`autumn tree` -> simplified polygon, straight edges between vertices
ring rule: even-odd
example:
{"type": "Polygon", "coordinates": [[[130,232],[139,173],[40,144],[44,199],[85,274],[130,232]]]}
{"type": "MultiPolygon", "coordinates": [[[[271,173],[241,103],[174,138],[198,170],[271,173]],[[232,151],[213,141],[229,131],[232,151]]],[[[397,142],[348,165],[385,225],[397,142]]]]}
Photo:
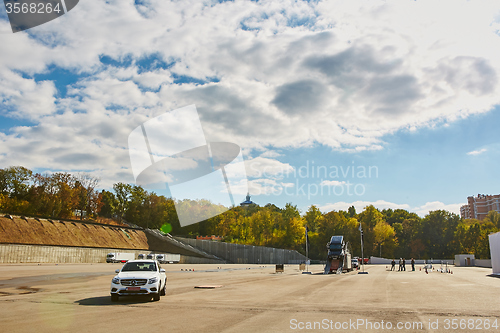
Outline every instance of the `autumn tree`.
{"type": "Polygon", "coordinates": [[[309,231],[313,232],[317,232],[318,226],[322,217],[322,213],[321,212],[315,205],[311,205],[305,215],[304,218],[305,223],[308,227],[309,231]]]}
{"type": "Polygon", "coordinates": [[[119,221],[122,221],[127,211],[131,194],[132,185],[123,183],[119,183],[115,184],[114,183],[113,188],[117,202],[116,211],[119,221]]]}
{"type": "Polygon", "coordinates": [[[365,207],[364,211],[358,214],[358,221],[361,223],[363,231],[364,249],[365,258],[366,257],[374,256],[378,254],[378,244],[375,239],[375,235],[374,230],[375,226],[382,221],[384,221],[382,213],[376,209],[373,205],[368,205],[370,206],[365,207]]]}
{"type": "Polygon", "coordinates": [[[389,225],[388,223],[383,220],[379,220],[373,229],[374,237],[375,244],[379,246],[379,257],[385,256],[388,257],[392,257],[393,255],[395,245],[396,245],[394,228],[389,225]]]}
{"type": "Polygon", "coordinates": [[[80,219],[83,219],[84,212],[86,212],[88,217],[91,217],[97,214],[97,209],[99,205],[99,198],[98,193],[96,189],[99,183],[99,179],[87,173],[80,173],[75,176],[75,189],[77,193],[78,197],[78,209],[80,213],[80,219]]]}
{"type": "Polygon", "coordinates": [[[437,211],[432,211],[422,219],[422,224],[419,237],[422,241],[425,247],[425,252],[424,256],[427,258],[451,258],[457,253],[458,247],[455,238],[455,232],[460,221],[460,217],[458,215],[442,210],[435,210],[437,211]]]}

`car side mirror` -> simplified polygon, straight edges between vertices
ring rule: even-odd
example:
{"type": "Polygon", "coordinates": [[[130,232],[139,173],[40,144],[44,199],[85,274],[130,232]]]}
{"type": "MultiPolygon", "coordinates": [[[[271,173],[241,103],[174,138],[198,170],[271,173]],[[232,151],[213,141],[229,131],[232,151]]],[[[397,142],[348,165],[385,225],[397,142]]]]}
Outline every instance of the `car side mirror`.
{"type": "Polygon", "coordinates": [[[120,270],[118,269],[116,269],[115,272],[116,273],[118,274],[120,270]]]}
{"type": "Polygon", "coordinates": [[[161,268],[160,271],[160,273],[165,273],[166,272],[165,269],[161,268]]]}

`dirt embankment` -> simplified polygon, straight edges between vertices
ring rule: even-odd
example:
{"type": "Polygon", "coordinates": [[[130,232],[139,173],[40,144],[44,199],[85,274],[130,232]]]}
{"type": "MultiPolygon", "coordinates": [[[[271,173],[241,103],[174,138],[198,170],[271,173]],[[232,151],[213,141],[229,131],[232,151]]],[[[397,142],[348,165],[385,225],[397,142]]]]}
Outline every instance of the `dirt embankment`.
{"type": "Polygon", "coordinates": [[[132,229],[124,227],[65,221],[15,217],[10,218],[1,216],[0,219],[0,243],[9,244],[19,244],[42,245],[66,246],[112,248],[121,249],[149,249],[148,242],[145,233],[141,230],[132,229]]]}

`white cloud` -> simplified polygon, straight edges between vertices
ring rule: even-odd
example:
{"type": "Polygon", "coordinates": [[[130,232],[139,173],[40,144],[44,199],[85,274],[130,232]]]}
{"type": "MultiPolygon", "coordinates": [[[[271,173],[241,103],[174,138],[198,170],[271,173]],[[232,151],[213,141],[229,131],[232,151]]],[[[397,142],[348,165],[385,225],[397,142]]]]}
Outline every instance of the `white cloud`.
{"type": "Polygon", "coordinates": [[[379,210],[388,209],[403,209],[415,213],[421,217],[423,217],[431,211],[440,210],[444,210],[460,215],[460,207],[464,204],[445,204],[438,201],[428,202],[421,206],[413,207],[407,204],[399,204],[390,202],[383,200],[378,200],[376,201],[357,201],[349,203],[345,202],[330,203],[319,207],[322,212],[328,212],[334,210],[342,210],[347,211],[349,207],[354,206],[358,213],[363,211],[365,207],[372,205],[379,210]]]}
{"type": "Polygon", "coordinates": [[[412,212],[418,213],[417,214],[422,217],[429,213],[430,211],[441,210],[445,210],[454,213],[458,215],[460,214],[460,207],[465,204],[464,203],[452,204],[445,204],[439,201],[436,201],[432,202],[428,202],[425,204],[421,206],[413,208],[412,212]]]}
{"type": "Polygon", "coordinates": [[[56,90],[53,82],[47,81],[36,82],[32,79],[27,79],[18,74],[8,71],[0,82],[0,101],[3,105],[3,108],[0,108],[0,113],[7,114],[15,118],[36,119],[42,116],[56,112],[55,98],[56,90]]]}
{"type": "Polygon", "coordinates": [[[344,181],[338,181],[334,180],[332,181],[325,180],[320,183],[320,186],[341,186],[346,184],[346,182],[344,181]]]}
{"type": "Polygon", "coordinates": [[[116,170],[114,180],[129,169],[126,148],[127,133],[146,119],[186,105],[197,104],[207,140],[235,142],[245,149],[268,150],[248,164],[249,177],[258,177],[266,169],[272,178],[293,170],[292,166],[272,159],[278,157],[275,148],[309,147],[317,143],[337,149],[354,152],[383,149],[383,136],[401,129],[416,129],[443,120],[453,120],[489,110],[499,103],[500,44],[497,15],[500,7],[498,2],[434,1],[320,1],[316,2],[274,1],[201,2],[196,0],[175,2],[152,0],[137,6],[133,1],[88,0],[82,2],[67,15],[24,33],[0,34],[0,44],[9,46],[0,55],[0,98],[4,105],[0,113],[13,117],[21,117],[39,122],[33,128],[18,128],[13,135],[2,135],[1,166],[19,163],[29,167],[116,170]],[[36,82],[19,74],[50,73],[53,66],[65,68],[72,73],[86,75],[70,86],[66,97],[59,96],[52,81],[36,82]],[[159,67],[140,69],[141,61],[152,54],[165,64],[159,67]],[[183,75],[208,84],[173,82],[183,75]],[[104,56],[116,62],[116,66],[101,63],[104,56]]]}
{"type": "Polygon", "coordinates": [[[258,156],[259,157],[245,161],[248,178],[249,177],[256,178],[275,178],[279,179],[282,178],[295,169],[287,163],[283,163],[274,159],[267,158],[258,156]]]}
{"type": "Polygon", "coordinates": [[[293,187],[293,183],[291,186],[289,183],[282,183],[278,181],[271,179],[256,179],[248,181],[248,190],[251,195],[274,195],[282,193],[284,187],[289,187],[293,187]]]}
{"type": "Polygon", "coordinates": [[[278,157],[283,155],[274,150],[268,150],[266,151],[259,156],[262,157],[269,158],[273,158],[278,157]]]}
{"type": "Polygon", "coordinates": [[[485,148],[481,149],[468,152],[467,155],[473,155],[471,156],[479,155],[487,151],[487,149],[485,148]]]}

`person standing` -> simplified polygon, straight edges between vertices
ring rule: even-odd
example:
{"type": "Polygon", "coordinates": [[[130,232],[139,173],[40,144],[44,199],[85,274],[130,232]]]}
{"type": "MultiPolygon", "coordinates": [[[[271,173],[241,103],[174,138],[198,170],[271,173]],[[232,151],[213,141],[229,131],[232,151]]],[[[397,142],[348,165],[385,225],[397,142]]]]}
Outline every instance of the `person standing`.
{"type": "Polygon", "coordinates": [[[395,269],[395,259],[393,259],[391,263],[391,271],[394,271],[395,269]]]}
{"type": "Polygon", "coordinates": [[[401,271],[402,269],[402,258],[399,259],[399,264],[398,271],[401,271]]]}
{"type": "Polygon", "coordinates": [[[411,258],[411,261],[412,271],[415,271],[415,262],[414,258],[411,258]]]}
{"type": "Polygon", "coordinates": [[[405,271],[406,271],[405,266],[405,258],[403,258],[402,263],[402,270],[405,271]]]}

